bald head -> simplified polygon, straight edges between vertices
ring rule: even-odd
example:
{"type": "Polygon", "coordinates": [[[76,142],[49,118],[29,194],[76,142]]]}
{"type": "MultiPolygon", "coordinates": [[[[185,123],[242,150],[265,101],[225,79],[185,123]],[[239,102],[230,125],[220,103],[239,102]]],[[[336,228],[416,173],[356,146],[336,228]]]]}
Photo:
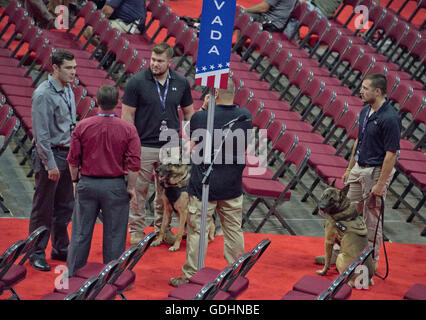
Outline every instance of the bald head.
{"type": "Polygon", "coordinates": [[[226,105],[233,104],[235,93],[235,87],[234,83],[231,78],[228,78],[227,89],[219,89],[221,88],[216,89],[216,103],[219,104],[224,104],[226,105]]]}

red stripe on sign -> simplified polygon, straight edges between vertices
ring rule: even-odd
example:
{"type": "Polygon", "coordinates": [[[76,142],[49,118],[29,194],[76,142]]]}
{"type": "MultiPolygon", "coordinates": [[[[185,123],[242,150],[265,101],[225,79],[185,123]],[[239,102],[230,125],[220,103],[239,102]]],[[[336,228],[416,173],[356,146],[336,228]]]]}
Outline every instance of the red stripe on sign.
{"type": "Polygon", "coordinates": [[[223,89],[227,89],[229,74],[230,73],[225,73],[221,74],[220,84],[220,88],[223,89]]]}
{"type": "Polygon", "coordinates": [[[215,87],[215,80],[216,76],[212,75],[213,76],[209,76],[207,79],[207,87],[215,87]]]}
{"type": "Polygon", "coordinates": [[[196,85],[200,85],[201,87],[202,79],[203,78],[195,78],[194,84],[196,85]]]}

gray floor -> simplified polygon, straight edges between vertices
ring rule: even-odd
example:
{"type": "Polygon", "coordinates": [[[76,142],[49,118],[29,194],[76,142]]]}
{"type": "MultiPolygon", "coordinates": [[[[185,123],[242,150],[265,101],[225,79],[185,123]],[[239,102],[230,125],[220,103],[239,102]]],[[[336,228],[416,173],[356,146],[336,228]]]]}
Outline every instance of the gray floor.
{"type": "MultiPolygon", "coordinates": [[[[0,217],[12,217],[17,218],[26,219],[30,216],[34,184],[33,179],[26,176],[30,169],[27,162],[26,166],[18,164],[22,159],[21,153],[14,154],[11,150],[15,146],[13,142],[0,158],[0,193],[4,198],[4,204],[11,211],[8,213],[4,213],[0,209],[0,217]]],[[[312,199],[302,204],[300,200],[304,193],[298,186],[292,193],[291,201],[283,203],[279,208],[280,213],[294,230],[297,235],[319,237],[324,237],[323,226],[323,218],[320,216],[313,216],[311,213],[314,207],[312,199]]],[[[394,196],[390,195],[386,201],[385,222],[384,230],[387,237],[393,242],[417,244],[421,244],[426,245],[426,237],[421,237],[420,233],[423,229],[424,225],[416,217],[411,223],[407,223],[405,220],[409,214],[407,209],[392,209],[392,205],[395,201],[394,196]]],[[[270,234],[289,234],[273,216],[264,226],[260,232],[270,234]]],[[[263,217],[267,209],[261,203],[250,218],[252,224],[257,225],[263,217]]],[[[244,198],[244,207],[246,211],[250,205],[252,200],[249,196],[244,198]]],[[[254,232],[250,224],[245,224],[244,229],[247,232],[254,232]]],[[[152,221],[152,213],[148,211],[148,221],[152,221]]],[[[421,208],[421,215],[426,216],[425,208],[421,208]]],[[[307,174],[306,181],[308,184],[310,178],[307,174]]],[[[172,223],[176,226],[177,221],[175,218],[172,223]]],[[[318,188],[317,193],[320,193],[322,189],[318,188]]],[[[402,180],[400,184],[405,184],[402,180]]]]}

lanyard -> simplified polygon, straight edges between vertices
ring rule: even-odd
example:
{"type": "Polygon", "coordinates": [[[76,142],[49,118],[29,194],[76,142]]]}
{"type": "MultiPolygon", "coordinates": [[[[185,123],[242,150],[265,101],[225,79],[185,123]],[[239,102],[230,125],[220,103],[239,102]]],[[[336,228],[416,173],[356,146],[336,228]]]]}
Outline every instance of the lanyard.
{"type": "Polygon", "coordinates": [[[366,128],[367,123],[370,116],[371,106],[370,106],[365,115],[361,130],[361,136],[360,134],[361,139],[358,142],[357,149],[355,157],[356,159],[354,160],[358,161],[360,149],[361,149],[361,145],[364,138],[364,135],[366,128]]]}
{"type": "Polygon", "coordinates": [[[161,95],[161,92],[160,85],[157,79],[154,78],[157,88],[158,93],[163,111],[164,113],[166,109],[166,102],[167,94],[169,86],[169,79],[170,77],[168,73],[166,83],[166,87],[163,95],[161,95]]]}
{"type": "MultiPolygon", "coordinates": [[[[63,100],[66,104],[68,108],[71,120],[73,122],[72,112],[71,99],[71,91],[69,87],[68,88],[68,99],[60,92],[58,93],[63,100]]],[[[49,85],[56,91],[56,90],[53,85],[50,81],[49,79],[48,81],[49,85]]],[[[65,93],[65,89],[64,87],[64,91],[65,93]]]]}
{"type": "Polygon", "coordinates": [[[95,115],[106,117],[118,117],[118,115],[114,114],[102,113],[98,113],[95,115]]]}
{"type": "Polygon", "coordinates": [[[361,135],[363,136],[365,131],[369,116],[370,110],[371,112],[371,107],[369,107],[369,108],[365,115],[362,127],[361,135]]]}

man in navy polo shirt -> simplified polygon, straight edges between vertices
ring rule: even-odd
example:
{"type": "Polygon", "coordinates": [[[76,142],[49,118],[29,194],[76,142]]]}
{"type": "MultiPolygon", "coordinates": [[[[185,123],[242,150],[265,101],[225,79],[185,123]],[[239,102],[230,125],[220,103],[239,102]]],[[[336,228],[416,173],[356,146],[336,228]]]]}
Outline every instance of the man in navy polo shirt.
{"type": "MultiPolygon", "coordinates": [[[[380,196],[384,200],[390,183],[395,171],[395,165],[400,147],[401,123],[400,117],[386,96],[387,85],[385,76],[381,74],[370,74],[365,77],[360,92],[361,98],[365,105],[360,114],[358,138],[355,142],[347,170],[343,177],[344,184],[350,183],[348,196],[352,202],[359,202],[358,212],[362,212],[367,226],[369,244],[373,245],[377,225],[380,214],[381,203],[380,196]]],[[[377,267],[378,254],[382,237],[382,226],[379,222],[376,241],[375,259],[377,267]]]]}
{"type": "MultiPolygon", "coordinates": [[[[111,27],[116,29],[123,33],[141,34],[145,32],[146,10],[146,4],[145,0],[107,0],[101,10],[105,17],[109,19],[111,23],[111,27]],[[135,24],[136,28],[132,26],[135,24]]],[[[93,28],[89,25],[84,32],[84,38],[89,39],[93,32],[93,28]]],[[[95,37],[90,41],[95,46],[99,44],[99,37],[95,37]]]]}

